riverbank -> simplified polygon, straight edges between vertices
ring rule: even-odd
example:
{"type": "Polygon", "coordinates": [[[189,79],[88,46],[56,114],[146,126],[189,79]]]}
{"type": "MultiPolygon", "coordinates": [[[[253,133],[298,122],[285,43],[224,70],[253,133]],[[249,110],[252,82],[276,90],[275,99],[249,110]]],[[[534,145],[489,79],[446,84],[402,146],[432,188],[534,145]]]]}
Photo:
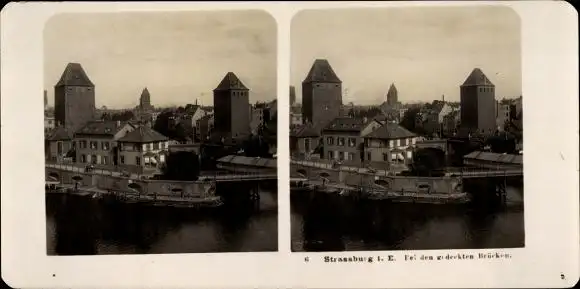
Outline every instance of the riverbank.
{"type": "Polygon", "coordinates": [[[202,198],[198,197],[186,196],[147,195],[136,192],[121,191],[105,190],[94,187],[83,186],[65,185],[59,185],[46,189],[46,194],[59,194],[72,195],[114,202],[133,204],[138,204],[147,206],[164,207],[184,208],[217,207],[223,205],[222,198],[211,193],[207,193],[207,197],[202,198]]]}

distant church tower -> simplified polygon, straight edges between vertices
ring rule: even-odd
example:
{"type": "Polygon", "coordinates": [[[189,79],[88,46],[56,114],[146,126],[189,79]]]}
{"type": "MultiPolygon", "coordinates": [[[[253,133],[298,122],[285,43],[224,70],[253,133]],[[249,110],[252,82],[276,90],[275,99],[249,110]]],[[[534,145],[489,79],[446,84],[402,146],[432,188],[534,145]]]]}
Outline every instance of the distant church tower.
{"type": "Polygon", "coordinates": [[[143,111],[148,111],[151,109],[151,105],[150,94],[147,88],[145,87],[142,92],[141,97],[140,95],[140,100],[139,105],[140,103],[140,109],[143,111]]]}
{"type": "Polygon", "coordinates": [[[387,93],[387,104],[392,107],[396,106],[398,103],[398,92],[393,82],[389,88],[388,92],[387,93]]]}
{"type": "Polygon", "coordinates": [[[245,138],[250,134],[249,90],[239,79],[233,72],[228,72],[221,82],[213,92],[214,112],[214,130],[223,135],[236,139],[245,138]]]}
{"type": "Polygon", "coordinates": [[[495,93],[495,86],[479,68],[475,68],[460,87],[461,117],[461,126],[473,131],[477,131],[481,133],[489,134],[494,132],[496,128],[495,93]]]}
{"type": "Polygon", "coordinates": [[[305,122],[310,122],[314,124],[325,124],[340,116],[342,104],[342,81],[339,79],[326,59],[316,59],[302,85],[302,113],[305,122]]]}
{"type": "Polygon", "coordinates": [[[70,131],[75,131],[82,127],[89,121],[94,120],[95,114],[95,87],[79,63],[69,63],[66,67],[59,81],[55,86],[55,121],[61,126],[70,131]]]}

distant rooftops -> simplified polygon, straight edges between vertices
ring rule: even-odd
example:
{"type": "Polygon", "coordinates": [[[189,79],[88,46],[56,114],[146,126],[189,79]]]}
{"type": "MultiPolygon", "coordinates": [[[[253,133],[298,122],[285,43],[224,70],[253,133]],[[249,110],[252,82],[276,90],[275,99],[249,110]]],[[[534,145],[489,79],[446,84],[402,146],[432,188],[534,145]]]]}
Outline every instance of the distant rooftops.
{"type": "Polygon", "coordinates": [[[320,82],[327,83],[343,83],[338,77],[327,60],[325,59],[316,59],[313,64],[308,74],[302,83],[320,82]]]}
{"type": "Polygon", "coordinates": [[[92,83],[82,67],[80,63],[68,63],[60,79],[56,85],[56,87],[65,86],[73,86],[90,87],[94,87],[94,84],[92,83]]]}

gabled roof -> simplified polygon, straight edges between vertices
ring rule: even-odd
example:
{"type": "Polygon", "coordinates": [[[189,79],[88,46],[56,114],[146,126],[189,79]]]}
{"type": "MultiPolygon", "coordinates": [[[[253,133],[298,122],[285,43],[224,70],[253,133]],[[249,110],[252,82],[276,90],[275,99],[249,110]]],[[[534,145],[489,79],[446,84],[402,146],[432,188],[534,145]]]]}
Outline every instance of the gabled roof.
{"type": "Polygon", "coordinates": [[[373,131],[365,136],[365,138],[384,139],[393,139],[408,138],[417,136],[417,135],[409,131],[398,124],[389,122],[388,122],[377,128],[373,131]]]}
{"type": "Polygon", "coordinates": [[[290,136],[294,137],[303,138],[308,138],[319,137],[321,133],[320,134],[321,130],[320,127],[318,127],[310,123],[307,123],[297,127],[290,132],[290,136]]]}
{"type": "Polygon", "coordinates": [[[237,90],[249,90],[240,80],[233,72],[228,72],[214,91],[218,91],[237,90]]]}
{"type": "Polygon", "coordinates": [[[63,127],[57,127],[49,133],[46,139],[49,141],[61,141],[72,140],[73,138],[73,132],[68,130],[63,127]]]}
{"type": "Polygon", "coordinates": [[[64,86],[77,86],[90,87],[94,87],[94,84],[90,80],[82,67],[79,63],[68,63],[59,81],[55,86],[57,87],[64,86]]]}
{"type": "Polygon", "coordinates": [[[133,125],[129,122],[125,122],[109,121],[97,120],[99,121],[91,121],[89,122],[79,130],[74,133],[80,135],[98,135],[113,136],[116,134],[127,125],[133,125]]]}
{"type": "Polygon", "coordinates": [[[302,83],[318,82],[329,83],[343,83],[338,77],[326,59],[316,59],[313,64],[308,74],[302,83]]]}
{"type": "Polygon", "coordinates": [[[493,84],[482,71],[480,68],[475,68],[468,77],[462,85],[463,86],[477,86],[481,85],[494,86],[493,84]]]}
{"type": "Polygon", "coordinates": [[[353,132],[360,132],[365,128],[366,124],[364,119],[360,118],[352,118],[338,117],[333,120],[327,125],[324,127],[323,131],[332,131],[353,132]]]}
{"type": "Polygon", "coordinates": [[[119,142],[142,143],[148,143],[166,141],[168,140],[168,138],[156,131],[146,126],[141,125],[134,130],[128,133],[123,137],[118,140],[119,142]]]}

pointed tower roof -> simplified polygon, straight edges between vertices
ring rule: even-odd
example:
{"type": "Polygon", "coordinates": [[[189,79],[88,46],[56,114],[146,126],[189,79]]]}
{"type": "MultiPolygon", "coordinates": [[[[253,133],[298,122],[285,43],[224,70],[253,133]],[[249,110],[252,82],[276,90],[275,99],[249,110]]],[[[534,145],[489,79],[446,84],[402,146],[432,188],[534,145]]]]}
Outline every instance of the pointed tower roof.
{"type": "Polygon", "coordinates": [[[313,64],[308,74],[302,83],[318,82],[329,83],[343,83],[338,77],[327,60],[325,59],[316,59],[313,64]]]}
{"type": "Polygon", "coordinates": [[[393,82],[390,86],[388,91],[387,94],[396,93],[397,91],[397,89],[395,85],[394,84],[393,82]]]}
{"type": "Polygon", "coordinates": [[[142,92],[141,97],[149,97],[150,95],[149,91],[148,91],[147,87],[145,87],[142,92]]]}
{"type": "Polygon", "coordinates": [[[475,68],[468,77],[462,85],[463,86],[476,86],[483,85],[494,86],[494,85],[487,77],[482,71],[480,68],[475,68]]]}
{"type": "Polygon", "coordinates": [[[235,90],[249,90],[240,80],[233,72],[228,72],[220,83],[214,91],[235,90]]]}
{"type": "Polygon", "coordinates": [[[55,86],[57,87],[64,86],[77,86],[90,87],[94,87],[94,84],[92,83],[82,67],[79,63],[69,63],[66,67],[59,81],[55,86]]]}

